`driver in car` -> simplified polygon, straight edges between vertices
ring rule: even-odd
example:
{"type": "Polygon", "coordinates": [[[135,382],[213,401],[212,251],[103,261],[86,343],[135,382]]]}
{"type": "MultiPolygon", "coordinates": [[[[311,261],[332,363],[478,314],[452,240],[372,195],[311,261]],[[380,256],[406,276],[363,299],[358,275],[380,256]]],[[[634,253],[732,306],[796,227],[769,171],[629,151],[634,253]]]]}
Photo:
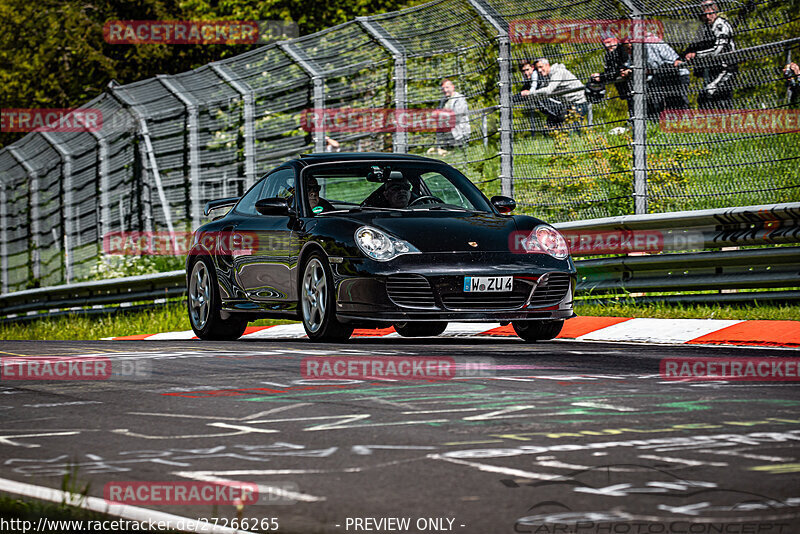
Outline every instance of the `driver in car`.
{"type": "Polygon", "coordinates": [[[387,182],[383,193],[388,207],[395,208],[407,208],[411,197],[411,183],[405,178],[401,179],[391,180],[387,182]]]}
{"type": "Polygon", "coordinates": [[[320,192],[321,188],[316,179],[312,175],[307,182],[307,197],[311,211],[315,214],[325,211],[330,211],[335,210],[335,207],[328,201],[320,196],[320,192]]]}

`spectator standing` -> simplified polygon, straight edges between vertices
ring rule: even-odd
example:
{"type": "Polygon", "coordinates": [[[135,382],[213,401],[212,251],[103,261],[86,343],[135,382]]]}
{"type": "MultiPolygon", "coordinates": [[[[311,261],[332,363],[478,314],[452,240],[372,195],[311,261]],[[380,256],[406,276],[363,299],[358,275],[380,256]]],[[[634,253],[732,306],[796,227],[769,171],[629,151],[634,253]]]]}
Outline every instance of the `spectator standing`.
{"type": "Polygon", "coordinates": [[[443,79],[441,86],[444,95],[439,105],[439,109],[447,110],[455,114],[455,123],[452,129],[448,132],[441,132],[437,134],[437,142],[440,155],[446,154],[446,148],[451,148],[464,147],[469,139],[469,135],[471,130],[469,120],[469,109],[467,101],[463,95],[456,91],[453,82],[448,79],[443,79]]]}
{"type": "Polygon", "coordinates": [[[698,107],[702,109],[728,109],[732,107],[733,87],[738,69],[736,64],[730,59],[720,57],[721,55],[735,50],[734,33],[732,25],[720,15],[718,7],[715,0],[704,0],[701,4],[701,11],[700,18],[704,26],[699,30],[694,42],[685,51],[683,56],[686,61],[701,60],[700,66],[693,68],[696,76],[703,78],[703,87],[698,98],[698,107]]]}
{"type": "Polygon", "coordinates": [[[790,107],[796,108],[800,103],[800,66],[793,62],[786,65],[783,71],[787,86],[788,95],[787,96],[790,107]]]}

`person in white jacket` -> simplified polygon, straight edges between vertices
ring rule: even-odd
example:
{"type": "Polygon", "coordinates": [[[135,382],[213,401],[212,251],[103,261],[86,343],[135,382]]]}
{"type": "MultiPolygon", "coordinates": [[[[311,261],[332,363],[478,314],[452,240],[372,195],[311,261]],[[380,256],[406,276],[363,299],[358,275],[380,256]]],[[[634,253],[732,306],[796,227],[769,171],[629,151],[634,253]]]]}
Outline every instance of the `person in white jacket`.
{"type": "Polygon", "coordinates": [[[540,99],[538,109],[546,115],[549,126],[555,126],[564,122],[569,111],[573,110],[584,117],[588,114],[588,105],[585,94],[583,83],[561,63],[551,64],[547,58],[539,58],[536,62],[540,79],[544,78],[547,82],[539,88],[530,90],[529,96],[540,99]]]}
{"type": "Polygon", "coordinates": [[[441,86],[444,96],[440,103],[439,108],[451,111],[455,114],[455,124],[449,132],[442,132],[437,135],[437,144],[444,148],[464,147],[468,142],[471,129],[469,121],[469,109],[467,101],[463,95],[456,91],[453,82],[448,79],[443,79],[441,86]]]}

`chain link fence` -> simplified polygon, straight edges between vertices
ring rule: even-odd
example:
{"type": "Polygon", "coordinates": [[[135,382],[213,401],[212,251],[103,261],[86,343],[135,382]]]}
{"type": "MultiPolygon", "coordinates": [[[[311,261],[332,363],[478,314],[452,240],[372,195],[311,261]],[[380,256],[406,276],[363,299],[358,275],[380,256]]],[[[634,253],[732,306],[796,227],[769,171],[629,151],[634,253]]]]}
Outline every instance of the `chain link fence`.
{"type": "MultiPolygon", "coordinates": [[[[104,126],[96,132],[35,132],[0,151],[0,268],[3,292],[84,280],[92,276],[102,255],[102,236],[114,231],[189,230],[203,224],[202,205],[212,199],[240,195],[264,173],[289,158],[311,151],[392,151],[431,155],[457,167],[488,195],[503,194],[516,197],[520,211],[554,222],[627,214],[796,201],[800,200],[798,129],[730,132],[725,130],[671,131],[647,107],[665,89],[654,82],[646,44],[635,40],[629,47],[629,75],[626,93],[612,83],[604,84],[604,94],[581,107],[585,81],[609,68],[602,32],[590,38],[542,38],[529,31],[538,24],[630,20],[657,21],[665,43],[679,54],[692,44],[703,27],[700,4],[678,0],[579,0],[531,2],[519,0],[439,0],[398,12],[362,18],[315,34],[273,44],[185,73],[109,87],[107,92],[81,107],[101,110],[104,126]],[[303,119],[308,109],[430,109],[442,106],[442,79],[449,79],[468,104],[468,135],[455,145],[433,132],[411,131],[398,125],[393,131],[326,131],[324,122],[307,131],[303,119]],[[565,68],[578,83],[571,90],[549,95],[568,109],[555,122],[542,97],[522,96],[525,80],[519,64],[546,57],[551,67],[549,80],[565,68]]],[[[735,49],[713,59],[737,66],[727,107],[735,110],[787,110],[792,108],[783,69],[800,45],[800,6],[795,2],[767,0],[718,0],[714,8],[732,27],[735,49]]],[[[710,81],[700,76],[714,65],[699,59],[682,67],[693,70],[686,92],[692,110],[710,81]]]]}

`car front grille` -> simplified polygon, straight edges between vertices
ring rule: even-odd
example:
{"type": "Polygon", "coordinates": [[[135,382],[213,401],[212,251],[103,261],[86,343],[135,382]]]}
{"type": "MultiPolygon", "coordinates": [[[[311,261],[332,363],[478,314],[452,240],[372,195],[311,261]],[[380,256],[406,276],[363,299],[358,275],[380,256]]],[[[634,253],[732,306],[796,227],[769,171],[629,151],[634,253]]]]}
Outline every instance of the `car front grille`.
{"type": "Polygon", "coordinates": [[[398,275],[391,275],[387,278],[386,285],[388,296],[396,305],[400,306],[418,308],[435,308],[435,303],[431,286],[427,279],[421,275],[409,274],[402,274],[398,275]]]}
{"type": "Polygon", "coordinates": [[[442,295],[442,301],[445,307],[452,310],[477,310],[481,309],[490,310],[509,310],[518,309],[524,305],[530,293],[531,286],[527,283],[515,280],[512,292],[484,293],[461,292],[455,293],[446,293],[442,295]]]}
{"type": "Polygon", "coordinates": [[[539,284],[534,292],[530,305],[530,307],[540,307],[558,304],[566,296],[570,289],[570,274],[554,272],[543,282],[539,284]]]}

